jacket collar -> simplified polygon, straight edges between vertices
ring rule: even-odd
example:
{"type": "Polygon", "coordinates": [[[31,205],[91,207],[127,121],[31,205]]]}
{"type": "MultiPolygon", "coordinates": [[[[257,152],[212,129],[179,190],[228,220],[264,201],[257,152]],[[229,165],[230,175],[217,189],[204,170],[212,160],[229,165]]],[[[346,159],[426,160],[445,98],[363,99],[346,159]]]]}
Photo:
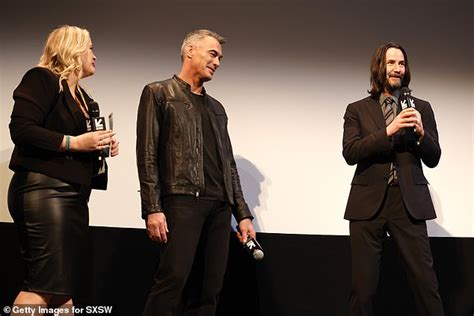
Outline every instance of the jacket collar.
{"type": "MultiPolygon", "coordinates": [[[[176,75],[174,75],[173,78],[176,81],[187,91],[190,93],[192,93],[191,89],[191,85],[189,84],[185,81],[180,78],[176,75]]],[[[206,96],[206,91],[203,85],[202,91],[202,95],[206,96]]]]}

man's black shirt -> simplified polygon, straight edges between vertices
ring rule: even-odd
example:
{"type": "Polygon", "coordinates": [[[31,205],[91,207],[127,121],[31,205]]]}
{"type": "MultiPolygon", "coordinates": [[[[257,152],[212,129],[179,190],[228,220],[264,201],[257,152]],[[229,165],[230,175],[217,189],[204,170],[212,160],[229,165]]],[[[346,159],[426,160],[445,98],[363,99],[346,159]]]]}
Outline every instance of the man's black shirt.
{"type": "Polygon", "coordinates": [[[219,154],[217,148],[216,137],[209,116],[214,114],[208,108],[205,102],[205,96],[192,93],[192,101],[201,115],[203,142],[204,181],[205,185],[204,192],[201,193],[200,197],[204,199],[209,199],[222,201],[226,201],[224,187],[223,171],[222,170],[219,154]]]}

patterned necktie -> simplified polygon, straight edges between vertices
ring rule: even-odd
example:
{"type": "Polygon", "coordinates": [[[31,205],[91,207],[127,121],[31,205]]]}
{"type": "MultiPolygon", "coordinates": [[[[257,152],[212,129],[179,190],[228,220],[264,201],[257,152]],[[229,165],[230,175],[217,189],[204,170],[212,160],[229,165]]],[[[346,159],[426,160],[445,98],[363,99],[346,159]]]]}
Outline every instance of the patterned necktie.
{"type": "Polygon", "coordinates": [[[386,123],[387,126],[393,121],[395,117],[394,106],[394,101],[391,97],[387,97],[384,101],[383,106],[382,104],[382,109],[386,123]]]}
{"type": "MultiPolygon", "coordinates": [[[[384,101],[383,106],[382,104],[382,109],[385,121],[387,126],[393,121],[396,115],[396,106],[395,102],[392,97],[387,97],[384,101]]],[[[393,162],[390,164],[390,168],[388,180],[388,184],[392,184],[395,180],[398,180],[396,169],[396,168],[393,162]]]]}

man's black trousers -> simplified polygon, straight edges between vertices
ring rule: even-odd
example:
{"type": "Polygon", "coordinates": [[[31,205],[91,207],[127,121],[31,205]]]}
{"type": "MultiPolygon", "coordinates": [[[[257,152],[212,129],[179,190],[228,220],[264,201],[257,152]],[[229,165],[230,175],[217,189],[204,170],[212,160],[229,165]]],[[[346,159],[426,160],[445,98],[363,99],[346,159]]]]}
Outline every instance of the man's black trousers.
{"type": "Polygon", "coordinates": [[[406,267],[408,279],[415,297],[419,316],[439,316],[444,315],[442,302],[438,290],[438,283],[433,267],[433,262],[425,220],[414,220],[408,213],[404,205],[399,186],[388,186],[383,205],[375,217],[369,220],[350,221],[350,230],[352,261],[352,287],[349,310],[349,315],[354,316],[359,315],[372,316],[372,302],[378,285],[382,248],[387,230],[395,242],[406,267]]]}
{"type": "Polygon", "coordinates": [[[202,199],[191,196],[173,195],[164,198],[162,202],[167,221],[169,231],[167,243],[162,245],[160,252],[160,262],[154,278],[154,283],[148,297],[145,307],[144,316],[201,315],[211,316],[215,314],[218,298],[222,285],[228,257],[231,222],[231,209],[229,204],[225,202],[202,199]]]}

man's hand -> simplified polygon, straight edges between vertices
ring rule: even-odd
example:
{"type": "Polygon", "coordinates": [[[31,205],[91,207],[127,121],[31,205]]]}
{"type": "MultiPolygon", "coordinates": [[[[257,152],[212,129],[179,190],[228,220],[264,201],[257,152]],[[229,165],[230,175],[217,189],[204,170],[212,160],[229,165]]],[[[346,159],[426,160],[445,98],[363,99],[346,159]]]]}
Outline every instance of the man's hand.
{"type": "Polygon", "coordinates": [[[415,130],[415,131],[420,137],[420,139],[424,137],[425,134],[422,121],[421,114],[416,110],[414,110],[416,115],[415,130]]]}
{"type": "Polygon", "coordinates": [[[411,127],[415,129],[416,133],[422,137],[424,136],[424,131],[422,122],[421,115],[416,109],[412,108],[406,108],[397,115],[396,118],[386,127],[387,136],[392,136],[397,133],[400,129],[408,127],[409,128],[411,127]]]}
{"type": "Polygon", "coordinates": [[[159,243],[167,243],[167,234],[169,231],[167,226],[166,217],[163,212],[158,212],[156,213],[152,213],[147,216],[146,223],[147,233],[150,239],[159,243]]]}
{"type": "Polygon", "coordinates": [[[242,220],[238,223],[239,231],[237,231],[237,238],[238,236],[240,242],[244,245],[247,240],[248,236],[253,237],[251,238],[256,238],[256,235],[251,219],[247,218],[242,220]]]}
{"type": "Polygon", "coordinates": [[[110,147],[111,153],[111,157],[114,157],[118,155],[119,153],[119,142],[115,136],[114,136],[112,137],[111,138],[111,149],[110,147]]]}

